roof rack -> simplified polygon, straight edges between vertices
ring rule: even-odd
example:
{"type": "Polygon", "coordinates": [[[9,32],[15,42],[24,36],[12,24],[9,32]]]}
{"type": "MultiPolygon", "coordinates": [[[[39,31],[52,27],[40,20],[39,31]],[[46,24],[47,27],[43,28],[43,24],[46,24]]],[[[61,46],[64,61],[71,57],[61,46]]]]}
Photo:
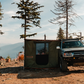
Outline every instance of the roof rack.
{"type": "Polygon", "coordinates": [[[61,39],[61,41],[76,41],[74,40],[78,41],[81,40],[77,38],[78,39],[61,39]]]}

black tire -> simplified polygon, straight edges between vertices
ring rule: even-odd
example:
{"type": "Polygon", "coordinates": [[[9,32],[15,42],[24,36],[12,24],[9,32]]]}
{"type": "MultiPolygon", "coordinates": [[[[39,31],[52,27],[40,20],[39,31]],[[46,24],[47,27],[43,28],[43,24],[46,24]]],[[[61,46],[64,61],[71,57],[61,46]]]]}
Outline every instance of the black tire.
{"type": "Polygon", "coordinates": [[[60,61],[60,70],[64,72],[67,71],[67,62],[61,58],[60,61]]]}

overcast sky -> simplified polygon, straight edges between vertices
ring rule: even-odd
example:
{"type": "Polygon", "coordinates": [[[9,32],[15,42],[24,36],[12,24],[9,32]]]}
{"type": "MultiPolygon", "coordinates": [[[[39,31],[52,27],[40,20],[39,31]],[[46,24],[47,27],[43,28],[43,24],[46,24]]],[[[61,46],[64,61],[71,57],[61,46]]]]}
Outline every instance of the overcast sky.
{"type": "MultiPolygon", "coordinates": [[[[3,26],[4,27],[0,28],[5,34],[4,35],[0,35],[0,44],[11,44],[21,42],[25,41],[23,40],[25,39],[20,39],[20,35],[24,33],[24,29],[22,28],[21,27],[21,23],[24,23],[24,21],[19,19],[14,19],[10,17],[17,14],[16,13],[18,9],[16,4],[10,4],[13,2],[18,2],[21,0],[0,0],[1,2],[4,15],[3,14],[4,18],[0,21],[0,24],[1,22],[3,26]]],[[[42,28],[35,27],[31,28],[31,30],[27,33],[37,33],[37,35],[33,37],[27,38],[30,39],[42,39],[44,38],[44,34],[46,34],[48,40],[49,39],[56,39],[58,30],[60,26],[58,25],[53,24],[49,23],[48,19],[49,20],[55,17],[57,17],[49,10],[54,10],[54,5],[56,0],[33,0],[34,2],[38,2],[40,5],[44,5],[44,7],[40,9],[40,10],[44,11],[41,14],[41,24],[40,24],[42,28]]],[[[74,0],[74,2],[76,5],[74,7],[75,12],[82,18],[76,19],[75,20],[75,26],[71,26],[69,29],[69,33],[78,32],[76,33],[81,32],[82,32],[82,35],[84,35],[84,0],[74,0]]],[[[65,30],[65,28],[63,25],[62,28],[63,29],[65,30]]]]}

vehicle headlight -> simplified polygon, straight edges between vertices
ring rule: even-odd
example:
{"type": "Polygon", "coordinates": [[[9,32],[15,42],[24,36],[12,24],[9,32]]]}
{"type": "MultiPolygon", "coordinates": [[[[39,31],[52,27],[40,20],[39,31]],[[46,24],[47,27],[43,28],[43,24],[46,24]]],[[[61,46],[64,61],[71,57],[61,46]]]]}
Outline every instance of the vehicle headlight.
{"type": "Polygon", "coordinates": [[[71,57],[69,56],[73,57],[74,55],[74,53],[64,53],[63,56],[66,57],[71,57]]]}

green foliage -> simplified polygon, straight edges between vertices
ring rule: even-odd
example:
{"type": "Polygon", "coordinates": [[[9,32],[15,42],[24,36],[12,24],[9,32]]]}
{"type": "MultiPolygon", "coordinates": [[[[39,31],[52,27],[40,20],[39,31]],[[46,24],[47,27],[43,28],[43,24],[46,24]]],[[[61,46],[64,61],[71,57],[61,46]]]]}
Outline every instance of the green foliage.
{"type": "MultiPolygon", "coordinates": [[[[3,16],[2,17],[3,13],[1,13],[2,11],[1,6],[2,8],[1,1],[0,4],[0,20],[2,20],[3,16]]],[[[1,35],[4,34],[0,29],[0,33],[1,35]]],[[[0,22],[0,27],[2,27],[2,24],[0,22]]]]}
{"type": "MultiPolygon", "coordinates": [[[[1,13],[2,11],[1,7],[2,9],[1,1],[0,4],[0,20],[2,20],[3,16],[2,17],[3,13],[1,13]]],[[[0,24],[0,27],[2,27],[2,24],[0,24]]]]}
{"type": "MultiPolygon", "coordinates": [[[[25,0],[20,0],[20,2],[18,3],[16,3],[19,9],[20,10],[15,13],[20,15],[18,16],[12,16],[12,18],[15,18],[22,19],[26,22],[20,26],[23,27],[24,27],[24,31],[25,31],[23,35],[20,35],[21,39],[22,38],[33,36],[37,34],[37,33],[32,34],[28,35],[26,35],[26,30],[30,30],[29,29],[34,26],[31,25],[33,25],[37,27],[40,27],[41,29],[40,25],[40,21],[41,17],[40,19],[40,13],[43,11],[38,11],[41,7],[45,7],[43,6],[39,6],[41,5],[36,2],[35,4],[33,1],[27,0],[23,1],[25,0]]],[[[14,2],[13,4],[15,4],[14,2]]]]}
{"type": "Polygon", "coordinates": [[[6,59],[11,59],[9,55],[8,55],[6,59]]]}
{"type": "Polygon", "coordinates": [[[65,39],[64,32],[61,27],[60,29],[59,27],[59,30],[57,34],[57,38],[60,39],[65,39]]]}

